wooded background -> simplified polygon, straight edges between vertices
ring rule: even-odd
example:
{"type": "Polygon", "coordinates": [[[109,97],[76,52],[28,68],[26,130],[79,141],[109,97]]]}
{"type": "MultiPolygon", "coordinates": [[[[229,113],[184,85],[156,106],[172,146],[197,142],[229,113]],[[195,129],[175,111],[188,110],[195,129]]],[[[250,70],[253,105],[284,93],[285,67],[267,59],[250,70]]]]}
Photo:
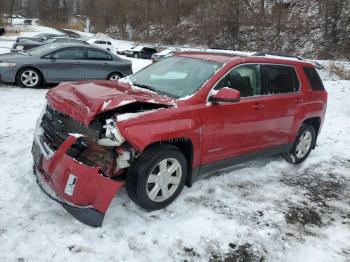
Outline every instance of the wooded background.
{"type": "Polygon", "coordinates": [[[0,0],[0,13],[10,13],[12,5],[12,12],[39,19],[45,24],[53,26],[69,26],[72,17],[78,15],[90,17],[94,32],[108,33],[117,38],[158,44],[181,45],[185,44],[215,48],[254,51],[272,51],[285,54],[302,55],[312,58],[332,59],[337,58],[350,59],[350,0],[216,0],[71,0],[0,0]]]}

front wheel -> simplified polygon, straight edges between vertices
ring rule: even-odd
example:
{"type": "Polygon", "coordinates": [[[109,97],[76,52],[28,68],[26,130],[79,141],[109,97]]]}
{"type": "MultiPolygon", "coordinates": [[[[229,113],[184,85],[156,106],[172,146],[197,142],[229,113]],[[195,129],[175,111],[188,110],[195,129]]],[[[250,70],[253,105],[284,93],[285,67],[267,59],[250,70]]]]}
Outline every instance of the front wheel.
{"type": "Polygon", "coordinates": [[[290,152],[287,152],[281,155],[289,162],[295,164],[299,164],[303,162],[309,155],[310,154],[312,149],[316,142],[316,137],[315,130],[313,126],[307,124],[303,124],[301,128],[293,146],[290,152]]]}
{"type": "Polygon", "coordinates": [[[169,145],[161,145],[152,147],[144,152],[133,164],[128,171],[126,182],[127,191],[130,198],[137,204],[146,210],[150,211],[164,208],[176,199],[184,187],[187,175],[187,162],[185,157],[177,147],[169,145]]]}
{"type": "Polygon", "coordinates": [[[139,58],[141,56],[137,53],[134,53],[133,57],[135,58],[139,58]]]}
{"type": "Polygon", "coordinates": [[[107,78],[107,80],[114,81],[118,81],[121,77],[122,79],[122,75],[121,74],[117,72],[114,72],[110,74],[107,78]]]}
{"type": "Polygon", "coordinates": [[[42,77],[40,73],[37,69],[31,68],[23,68],[17,73],[16,80],[16,84],[22,87],[27,88],[37,88],[41,86],[42,84],[42,77]]]}

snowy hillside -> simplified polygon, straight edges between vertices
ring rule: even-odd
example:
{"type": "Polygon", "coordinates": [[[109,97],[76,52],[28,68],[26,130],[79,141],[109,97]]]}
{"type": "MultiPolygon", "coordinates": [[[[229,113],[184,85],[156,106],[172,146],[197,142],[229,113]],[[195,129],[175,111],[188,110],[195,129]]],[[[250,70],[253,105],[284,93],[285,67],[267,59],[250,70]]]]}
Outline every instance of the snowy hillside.
{"type": "MultiPolygon", "coordinates": [[[[322,75],[329,97],[327,117],[317,147],[304,164],[296,167],[289,164],[279,156],[250,162],[196,183],[190,188],[186,188],[177,200],[166,209],[154,212],[145,212],[131,202],[124,189],[116,195],[107,214],[102,228],[91,228],[76,221],[59,205],[42,193],[36,184],[32,170],[33,161],[30,153],[35,122],[45,103],[46,89],[37,90],[23,89],[13,86],[0,86],[0,169],[2,174],[0,184],[0,261],[22,261],[26,262],[57,261],[202,261],[286,261],[350,261],[350,149],[350,81],[338,80],[323,70],[322,75]]],[[[135,71],[149,64],[148,60],[132,59],[135,71]]],[[[11,41],[0,40],[0,53],[10,47],[11,41]]]]}

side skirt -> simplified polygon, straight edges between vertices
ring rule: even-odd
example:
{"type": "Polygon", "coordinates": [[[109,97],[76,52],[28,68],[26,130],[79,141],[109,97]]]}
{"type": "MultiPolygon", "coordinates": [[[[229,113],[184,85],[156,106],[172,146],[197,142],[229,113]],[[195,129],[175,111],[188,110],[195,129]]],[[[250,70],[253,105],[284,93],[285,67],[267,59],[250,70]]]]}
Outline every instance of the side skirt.
{"type": "Polygon", "coordinates": [[[249,161],[254,160],[258,158],[266,157],[275,155],[290,151],[293,145],[286,144],[279,146],[262,150],[257,152],[247,154],[223,160],[218,161],[200,166],[192,169],[192,177],[190,185],[199,180],[205,178],[209,176],[216,171],[224,169],[249,161]]]}

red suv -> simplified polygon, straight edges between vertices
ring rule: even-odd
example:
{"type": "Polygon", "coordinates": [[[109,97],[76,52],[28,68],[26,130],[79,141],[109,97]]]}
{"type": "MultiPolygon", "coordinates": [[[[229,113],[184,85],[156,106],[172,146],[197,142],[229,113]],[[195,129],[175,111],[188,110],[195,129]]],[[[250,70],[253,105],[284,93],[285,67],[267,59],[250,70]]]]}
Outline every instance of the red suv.
{"type": "Polygon", "coordinates": [[[279,154],[292,163],[298,164],[305,160],[315,146],[326,112],[327,94],[313,65],[307,62],[255,56],[243,57],[206,53],[188,52],[178,54],[149,66],[128,78],[113,82],[108,81],[69,83],[64,83],[53,89],[47,95],[47,105],[37,123],[32,151],[38,183],[49,196],[62,204],[65,209],[81,221],[92,226],[101,226],[104,216],[112,199],[124,184],[131,199],[146,210],[157,210],[169,205],[179,194],[185,185],[191,186],[194,181],[216,170],[258,157],[279,154]]]}

